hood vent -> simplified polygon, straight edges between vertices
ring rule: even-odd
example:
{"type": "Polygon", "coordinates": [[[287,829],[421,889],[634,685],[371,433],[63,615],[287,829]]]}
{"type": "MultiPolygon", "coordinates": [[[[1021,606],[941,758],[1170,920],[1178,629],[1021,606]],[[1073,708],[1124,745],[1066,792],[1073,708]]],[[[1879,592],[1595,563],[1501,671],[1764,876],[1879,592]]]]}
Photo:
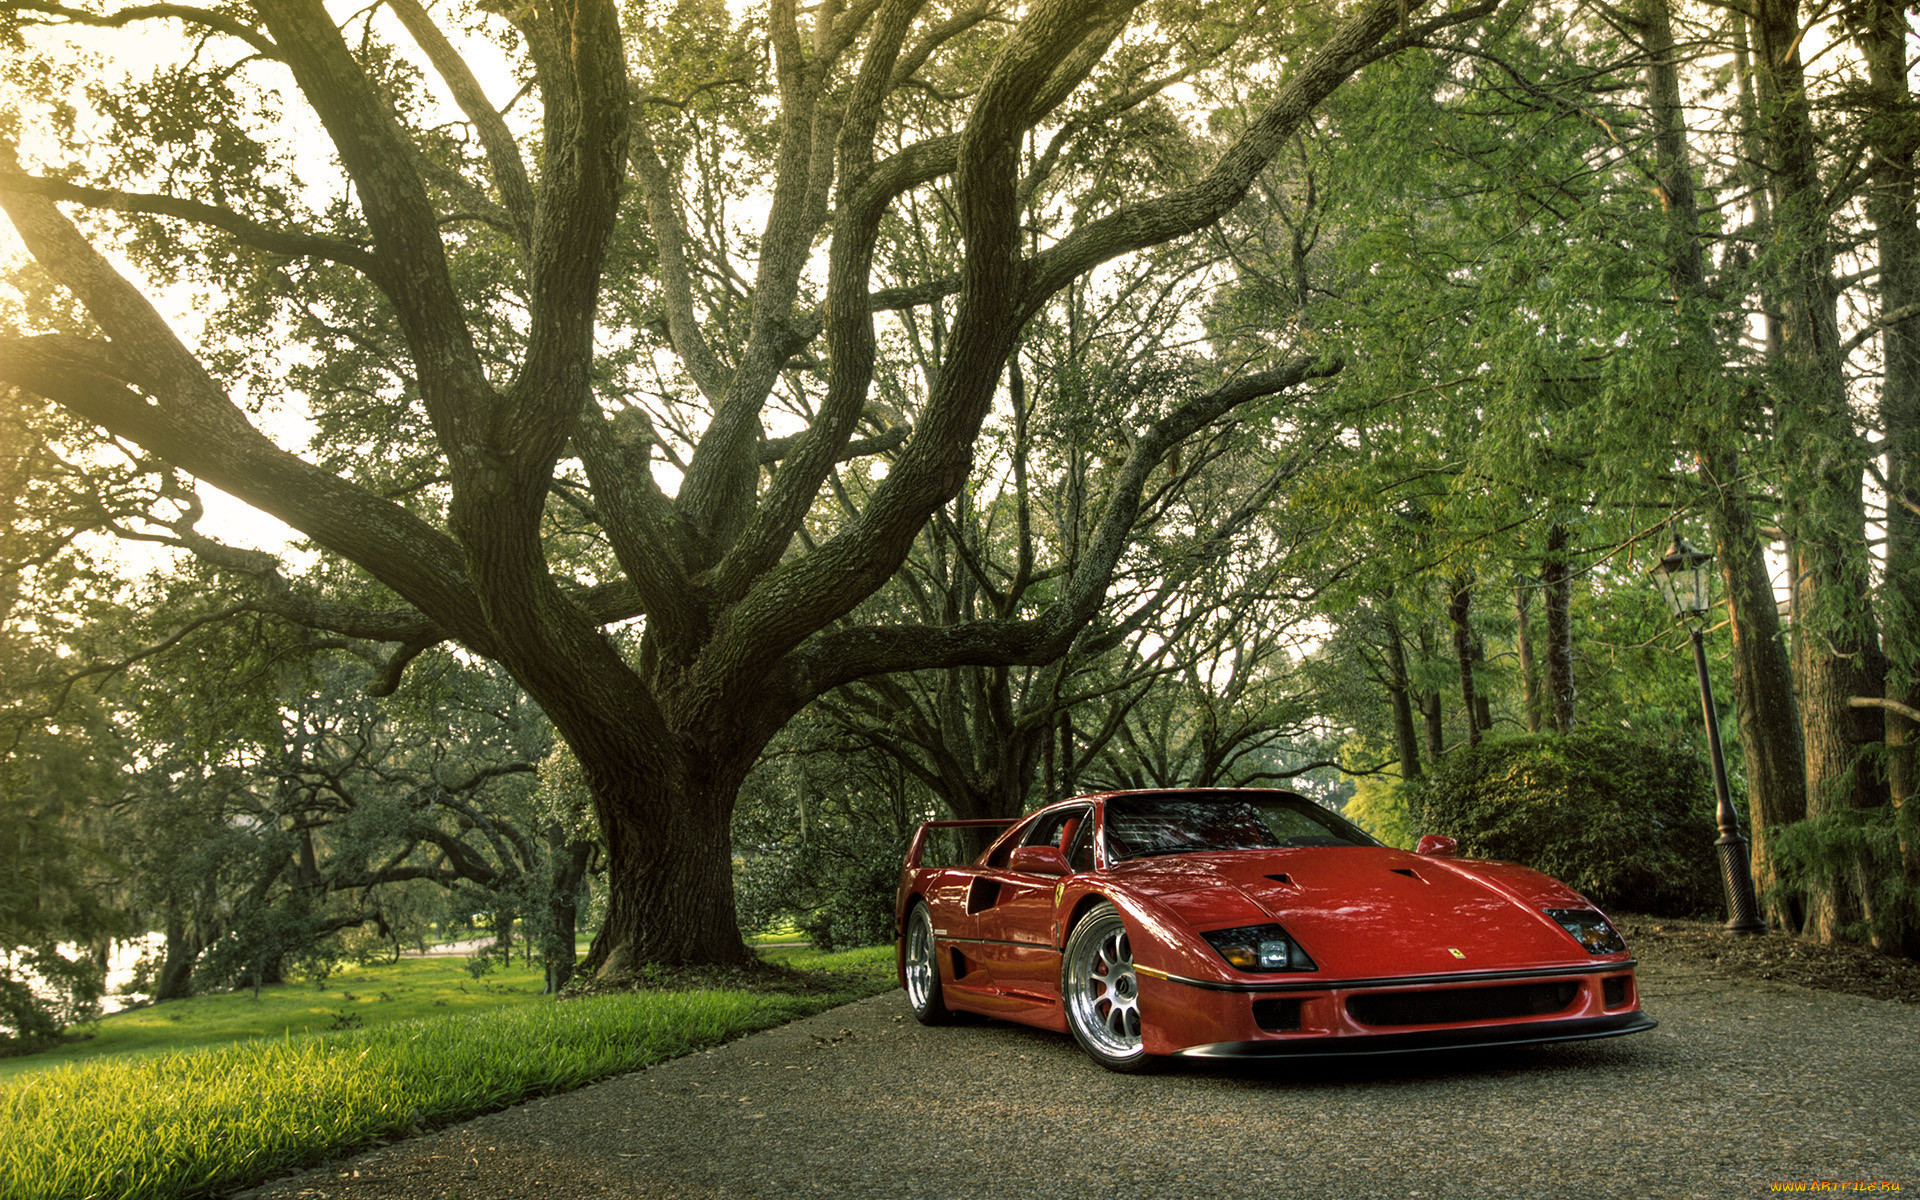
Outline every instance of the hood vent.
{"type": "Polygon", "coordinates": [[[1288,874],[1284,873],[1268,874],[1264,878],[1284,885],[1293,886],[1293,882],[1288,874]]]}
{"type": "Polygon", "coordinates": [[[1391,872],[1397,874],[1413,879],[1420,880],[1420,876],[1416,874],[1415,870],[1404,868],[1390,868],[1391,872]]]}

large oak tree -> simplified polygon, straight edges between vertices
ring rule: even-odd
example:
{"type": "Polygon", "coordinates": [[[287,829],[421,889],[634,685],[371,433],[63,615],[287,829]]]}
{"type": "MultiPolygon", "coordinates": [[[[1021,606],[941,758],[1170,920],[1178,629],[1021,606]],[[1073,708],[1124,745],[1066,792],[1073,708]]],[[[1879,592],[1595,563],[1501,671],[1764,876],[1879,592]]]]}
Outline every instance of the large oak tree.
{"type": "Polygon", "coordinates": [[[1316,105],[1361,66],[1494,7],[1464,4],[1430,18],[1408,0],[1362,0],[1339,13],[1113,0],[772,2],[759,33],[733,38],[720,5],[626,14],[606,0],[542,0],[470,16],[525,75],[538,119],[497,108],[440,18],[410,0],[387,0],[393,22],[338,17],[316,0],[108,9],[12,0],[0,6],[13,77],[49,103],[16,108],[0,141],[0,202],[38,267],[85,309],[84,333],[45,323],[0,336],[0,382],[40,397],[278,518],[391,591],[391,604],[349,605],[288,588],[274,563],[223,547],[180,519],[169,536],[219,563],[293,620],[393,646],[391,669],[444,640],[499,662],[550,716],[584,767],[610,853],[611,907],[588,966],[615,975],[642,961],[735,961],[746,955],[734,923],[727,822],[742,779],[767,741],[811,699],[845,682],[913,668],[1043,662],[1062,653],[1099,607],[1150,471],[1171,449],[1226,413],[1333,369],[1305,345],[1221,366],[1213,383],[1125,437],[1127,457],[1071,576],[1029,611],[932,627],[856,624],[845,619],[901,565],[923,525],[968,483],[974,448],[1023,325],[1060,291],[1116,258],[1202,230],[1228,212],[1316,105]],[[1022,231],[1057,153],[1210,63],[1250,29],[1272,40],[1259,115],[1180,180],[1076,208],[1074,224],[1038,245],[1022,231]],[[119,117],[112,152],[61,131],[61,72],[38,70],[26,26],[163,24],[194,54],[138,86],[99,76],[92,100],[119,117]],[[362,401],[358,440],[374,449],[415,428],[409,471],[391,480],[349,451],[303,456],[249,413],[295,375],[362,401]],[[919,188],[947,179],[964,253],[952,275],[874,287],[878,231],[919,188]],[[951,312],[936,374],[912,422],[873,405],[878,313],[933,302],[951,312]],[[155,300],[187,248],[255,330],[250,353],[177,332],[155,300]],[[274,107],[324,134],[338,178],[330,204],[274,179],[274,107]],[[827,537],[797,537],[845,460],[886,452],[880,483],[827,537]],[[684,424],[660,428],[622,387],[668,356],[684,424]],[[750,237],[734,227],[747,190],[762,195],[764,219],[750,237]],[[424,98],[429,71],[460,116],[447,127],[424,98]],[[577,538],[555,535],[560,510],[586,522],[577,538]],[[721,212],[730,171],[749,181],[721,212]],[[281,357],[258,351],[284,335],[296,343],[281,357]],[[638,642],[608,628],[640,618],[638,642]]]}

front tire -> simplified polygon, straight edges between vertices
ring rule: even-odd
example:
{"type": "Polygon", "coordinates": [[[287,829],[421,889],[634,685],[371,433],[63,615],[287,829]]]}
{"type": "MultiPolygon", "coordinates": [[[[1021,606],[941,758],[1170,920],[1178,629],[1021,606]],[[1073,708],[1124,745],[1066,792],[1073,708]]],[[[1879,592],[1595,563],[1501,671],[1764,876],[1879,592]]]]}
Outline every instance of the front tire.
{"type": "Polygon", "coordinates": [[[1062,961],[1062,996],[1068,1027],[1084,1051],[1099,1064],[1116,1072],[1135,1073],[1150,1069],[1154,1062],[1144,1051],[1138,985],[1128,933],[1119,911],[1109,902],[1101,902],[1076,925],[1068,939],[1062,961]]]}
{"type": "Polygon", "coordinates": [[[915,1017],[922,1025],[940,1025],[952,1022],[955,1016],[945,1005],[940,977],[932,923],[929,911],[924,902],[915,901],[908,916],[905,930],[904,961],[905,991],[915,1017]]]}

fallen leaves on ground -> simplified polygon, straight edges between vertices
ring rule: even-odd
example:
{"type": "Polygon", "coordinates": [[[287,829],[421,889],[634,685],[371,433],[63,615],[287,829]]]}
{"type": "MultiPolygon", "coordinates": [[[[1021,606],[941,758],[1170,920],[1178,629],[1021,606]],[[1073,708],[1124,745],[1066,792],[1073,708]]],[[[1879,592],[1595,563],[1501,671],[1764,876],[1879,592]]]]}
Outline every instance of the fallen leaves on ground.
{"type": "Polygon", "coordinates": [[[1620,914],[1617,923],[1638,959],[1650,965],[1687,967],[1725,976],[1789,983],[1805,987],[1920,1005],[1920,961],[1885,954],[1864,946],[1821,943],[1777,931],[1756,935],[1730,935],[1718,922],[1627,914],[1620,914]]]}

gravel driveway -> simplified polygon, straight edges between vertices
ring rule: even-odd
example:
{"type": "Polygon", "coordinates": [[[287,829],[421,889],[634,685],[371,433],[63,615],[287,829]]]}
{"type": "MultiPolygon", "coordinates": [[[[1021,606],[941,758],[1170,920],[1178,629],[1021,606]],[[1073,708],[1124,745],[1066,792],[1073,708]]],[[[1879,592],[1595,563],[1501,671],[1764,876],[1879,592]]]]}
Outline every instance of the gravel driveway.
{"type": "Polygon", "coordinates": [[[1555,1047],[1246,1068],[1191,1064],[1146,1077],[1117,1077],[1092,1066],[1065,1037],[994,1023],[925,1030],[911,1020],[897,991],[564,1096],[540,1100],[245,1192],[262,1200],[491,1200],[495,1197],[966,1197],[1145,1196],[1188,1197],[1724,1197],[1768,1194],[1771,1183],[1876,1183],[1920,1190],[1920,1007],[1774,984],[1717,979],[1686,967],[1643,968],[1642,996],[1662,1027],[1630,1038],[1555,1047]]]}

